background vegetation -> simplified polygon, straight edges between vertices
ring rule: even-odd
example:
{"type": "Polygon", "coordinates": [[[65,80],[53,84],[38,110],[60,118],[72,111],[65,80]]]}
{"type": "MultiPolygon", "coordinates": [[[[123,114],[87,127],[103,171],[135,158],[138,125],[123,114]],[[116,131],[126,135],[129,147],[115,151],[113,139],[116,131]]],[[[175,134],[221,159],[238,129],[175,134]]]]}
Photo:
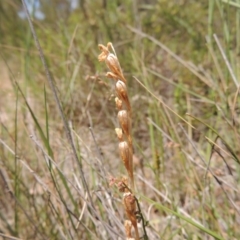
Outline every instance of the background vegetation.
{"type": "Polygon", "coordinates": [[[0,1],[0,188],[0,235],[4,239],[124,239],[124,212],[121,201],[121,195],[115,187],[109,185],[109,179],[126,175],[119,157],[114,129],[118,125],[114,100],[114,88],[111,81],[105,77],[106,67],[98,62],[98,44],[113,43],[128,83],[133,112],[134,160],[137,192],[149,239],[240,239],[240,204],[239,191],[240,171],[239,88],[240,66],[240,0],[203,0],[197,1],[187,0],[129,1],[81,0],[78,9],[70,10],[67,0],[41,1],[41,10],[45,16],[44,20],[32,19],[67,120],[78,156],[79,162],[75,161],[54,97],[51,91],[27,20],[19,17],[22,6],[20,1],[0,1]],[[82,181],[78,166],[82,166],[90,193],[88,197],[82,181]]]}

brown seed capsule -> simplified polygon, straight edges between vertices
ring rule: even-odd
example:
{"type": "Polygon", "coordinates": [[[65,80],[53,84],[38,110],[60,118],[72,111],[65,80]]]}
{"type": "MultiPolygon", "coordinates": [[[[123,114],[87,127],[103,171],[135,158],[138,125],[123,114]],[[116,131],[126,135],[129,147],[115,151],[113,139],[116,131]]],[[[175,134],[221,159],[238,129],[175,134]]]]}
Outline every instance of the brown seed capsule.
{"type": "Polygon", "coordinates": [[[109,53],[105,60],[106,64],[113,74],[117,75],[117,77],[118,75],[121,80],[122,76],[120,65],[117,58],[114,54],[110,53],[109,53]]]}
{"type": "Polygon", "coordinates": [[[127,108],[127,109],[130,113],[131,116],[131,108],[128,96],[126,84],[122,81],[119,80],[119,82],[118,80],[115,86],[115,89],[118,96],[125,104],[127,108]]]}
{"type": "Polygon", "coordinates": [[[118,119],[121,127],[123,131],[126,135],[129,135],[130,133],[130,119],[128,115],[128,112],[126,110],[122,110],[118,112],[118,119]]]}
{"type": "Polygon", "coordinates": [[[129,172],[129,162],[131,151],[129,148],[128,143],[125,141],[123,141],[119,143],[119,149],[121,158],[127,171],[129,172]]]}
{"type": "Polygon", "coordinates": [[[124,205],[127,213],[131,215],[134,215],[135,217],[136,207],[136,200],[133,194],[129,192],[125,193],[124,194],[124,205]]]}
{"type": "Polygon", "coordinates": [[[126,102],[126,100],[128,100],[127,88],[124,82],[123,82],[119,80],[119,82],[118,80],[115,86],[116,88],[116,92],[118,96],[121,100],[126,102]]]}
{"type": "Polygon", "coordinates": [[[129,220],[130,220],[135,230],[136,238],[137,239],[139,239],[139,235],[137,225],[137,221],[135,213],[136,211],[136,201],[135,197],[132,193],[128,192],[129,193],[124,193],[123,199],[125,210],[129,220]]]}
{"type": "Polygon", "coordinates": [[[134,225],[138,224],[137,223],[135,212],[136,212],[136,200],[133,194],[129,192],[128,193],[124,193],[124,199],[123,199],[126,212],[128,216],[128,218],[131,222],[134,225]]]}

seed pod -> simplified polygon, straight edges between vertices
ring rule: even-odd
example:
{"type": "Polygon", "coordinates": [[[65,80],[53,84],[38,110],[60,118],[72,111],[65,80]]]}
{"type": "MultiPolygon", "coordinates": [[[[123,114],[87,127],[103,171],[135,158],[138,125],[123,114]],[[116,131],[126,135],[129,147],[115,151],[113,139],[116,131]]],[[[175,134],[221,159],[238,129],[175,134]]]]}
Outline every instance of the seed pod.
{"type": "Polygon", "coordinates": [[[128,115],[128,112],[126,110],[122,110],[118,112],[118,119],[121,127],[124,133],[128,136],[130,133],[130,119],[128,115]]]}
{"type": "MultiPolygon", "coordinates": [[[[133,194],[129,192],[128,193],[124,193],[124,199],[123,199],[125,210],[129,220],[130,220],[136,231],[137,227],[137,221],[135,213],[136,211],[136,200],[133,194]]],[[[137,232],[136,233],[137,235],[137,232]]]]}
{"type": "Polygon", "coordinates": [[[119,143],[119,149],[121,158],[128,173],[128,176],[130,180],[130,183],[133,190],[134,188],[134,179],[133,175],[132,158],[132,150],[129,146],[128,142],[127,141],[123,141],[119,143]]]}
{"type": "Polygon", "coordinates": [[[136,207],[136,200],[133,194],[129,192],[125,193],[124,194],[124,204],[126,211],[128,215],[134,215],[135,217],[136,207]]]}
{"type": "Polygon", "coordinates": [[[130,106],[130,105],[128,97],[127,89],[126,84],[122,81],[119,80],[119,82],[118,80],[115,86],[116,92],[119,98],[128,106],[130,106]]]}
{"type": "Polygon", "coordinates": [[[127,171],[129,172],[129,162],[131,151],[129,148],[128,143],[125,141],[123,141],[119,143],[119,149],[121,158],[127,171]]]}
{"type": "Polygon", "coordinates": [[[105,60],[106,64],[113,74],[117,75],[117,77],[118,75],[120,79],[122,78],[122,74],[121,72],[120,65],[117,58],[114,54],[110,53],[109,53],[105,60]]]}

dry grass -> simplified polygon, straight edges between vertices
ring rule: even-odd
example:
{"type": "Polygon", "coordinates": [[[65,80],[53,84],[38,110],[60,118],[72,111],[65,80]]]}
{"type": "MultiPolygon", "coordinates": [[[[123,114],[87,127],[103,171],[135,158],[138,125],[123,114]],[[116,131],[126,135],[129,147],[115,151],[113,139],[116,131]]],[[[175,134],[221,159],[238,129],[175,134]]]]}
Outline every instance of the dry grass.
{"type": "MultiPolygon", "coordinates": [[[[0,27],[2,32],[0,42],[1,71],[0,106],[0,235],[4,239],[122,239],[134,236],[131,224],[143,239],[240,239],[239,222],[239,118],[238,114],[239,96],[239,9],[220,0],[205,2],[180,1],[176,3],[163,0],[155,3],[135,5],[130,0],[123,3],[95,1],[85,1],[78,12],[67,15],[64,21],[50,21],[57,18],[57,8],[52,13],[47,20],[42,22],[34,20],[34,26],[47,61],[47,68],[51,74],[65,121],[61,116],[38,55],[26,21],[8,21],[0,27]],[[104,67],[97,60],[97,44],[111,40],[119,56],[107,76],[112,80],[106,79],[104,67]],[[123,193],[108,183],[116,184],[128,192],[123,202],[123,193]],[[116,88],[117,79],[121,84],[116,88]],[[118,143],[121,150],[120,161],[118,143]],[[117,129],[117,138],[113,129],[117,129]],[[126,201],[133,203],[130,207],[126,201]],[[130,225],[126,218],[132,220],[130,225]]],[[[0,2],[0,17],[9,11],[14,14],[18,9],[15,1],[0,2]]]]}

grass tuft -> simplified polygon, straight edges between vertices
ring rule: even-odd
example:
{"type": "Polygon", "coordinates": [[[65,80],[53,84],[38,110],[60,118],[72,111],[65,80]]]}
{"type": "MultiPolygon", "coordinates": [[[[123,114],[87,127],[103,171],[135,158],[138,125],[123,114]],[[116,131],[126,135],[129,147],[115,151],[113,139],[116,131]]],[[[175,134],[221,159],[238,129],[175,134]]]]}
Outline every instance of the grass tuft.
{"type": "Polygon", "coordinates": [[[1,72],[0,105],[0,236],[4,239],[172,239],[240,239],[239,222],[240,207],[239,200],[240,163],[239,138],[239,83],[240,17],[239,0],[179,1],[168,0],[152,1],[79,1],[79,7],[71,11],[67,0],[41,1],[41,9],[46,19],[40,20],[27,14],[27,19],[21,19],[17,13],[27,10],[25,1],[0,1],[0,68],[1,72]],[[99,43],[110,41],[115,44],[101,47],[100,60],[107,60],[110,81],[106,78],[103,65],[97,61],[99,43]]]}

